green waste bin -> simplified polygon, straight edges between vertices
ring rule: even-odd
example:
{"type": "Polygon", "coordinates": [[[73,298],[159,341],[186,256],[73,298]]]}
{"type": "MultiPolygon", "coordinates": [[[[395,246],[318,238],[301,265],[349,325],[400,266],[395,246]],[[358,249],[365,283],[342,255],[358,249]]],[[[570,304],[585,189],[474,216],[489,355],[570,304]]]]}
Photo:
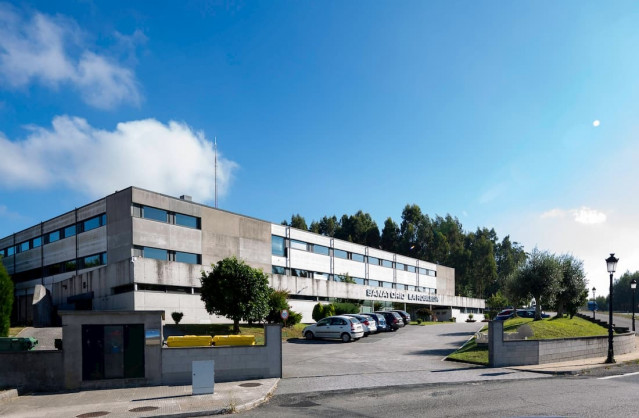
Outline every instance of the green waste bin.
{"type": "Polygon", "coordinates": [[[15,337],[4,337],[0,339],[0,352],[14,352],[27,351],[31,350],[38,344],[38,340],[32,337],[23,338],[15,337]]]}

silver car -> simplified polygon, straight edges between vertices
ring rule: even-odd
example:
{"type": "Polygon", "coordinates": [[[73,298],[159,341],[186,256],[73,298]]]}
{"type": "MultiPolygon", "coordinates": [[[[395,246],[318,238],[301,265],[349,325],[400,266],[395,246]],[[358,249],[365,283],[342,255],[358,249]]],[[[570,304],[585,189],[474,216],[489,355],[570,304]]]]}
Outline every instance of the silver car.
{"type": "Polygon", "coordinates": [[[363,337],[364,331],[361,323],[356,318],[344,316],[330,316],[332,317],[323,318],[315,324],[305,327],[302,333],[307,340],[311,340],[315,338],[323,338],[340,339],[344,342],[349,342],[363,337]]]}
{"type": "Polygon", "coordinates": [[[367,336],[373,333],[378,333],[376,322],[372,318],[367,315],[361,314],[345,314],[345,316],[354,317],[362,324],[364,332],[364,336],[367,336]]]}

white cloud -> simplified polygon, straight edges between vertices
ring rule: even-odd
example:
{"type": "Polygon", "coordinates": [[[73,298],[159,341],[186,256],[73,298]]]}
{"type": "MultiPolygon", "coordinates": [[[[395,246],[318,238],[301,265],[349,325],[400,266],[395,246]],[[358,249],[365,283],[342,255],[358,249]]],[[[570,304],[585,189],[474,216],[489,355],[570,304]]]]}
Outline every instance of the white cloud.
{"type": "Polygon", "coordinates": [[[606,222],[607,218],[606,214],[596,210],[583,206],[577,209],[566,210],[555,208],[545,212],[540,215],[540,219],[565,218],[569,216],[572,217],[575,222],[583,224],[597,224],[606,222]]]}
{"type": "MultiPolygon", "coordinates": [[[[49,16],[36,12],[27,17],[23,16],[14,7],[0,3],[0,85],[11,88],[21,88],[38,83],[54,89],[62,85],[70,85],[77,89],[85,102],[97,108],[110,109],[124,102],[138,104],[142,98],[133,71],[118,64],[115,60],[91,51],[85,45],[87,36],[72,19],[61,16],[49,16]]],[[[130,39],[118,33],[114,34],[119,40],[126,39],[129,43],[144,40],[144,36],[136,32],[130,39]]]]}
{"type": "MultiPolygon", "coordinates": [[[[214,151],[212,142],[207,140],[202,132],[196,132],[183,123],[173,122],[166,124],[150,119],[119,123],[114,131],[109,131],[92,128],[85,119],[60,116],[53,120],[51,129],[39,127],[30,127],[31,132],[25,140],[11,141],[4,136],[0,136],[0,184],[6,188],[41,188],[61,185],[93,197],[99,197],[132,185],[176,196],[186,194],[193,196],[194,200],[202,202],[213,199],[215,186],[214,151]]],[[[222,157],[218,151],[218,195],[223,196],[228,190],[233,171],[237,168],[237,164],[222,157]]]]}

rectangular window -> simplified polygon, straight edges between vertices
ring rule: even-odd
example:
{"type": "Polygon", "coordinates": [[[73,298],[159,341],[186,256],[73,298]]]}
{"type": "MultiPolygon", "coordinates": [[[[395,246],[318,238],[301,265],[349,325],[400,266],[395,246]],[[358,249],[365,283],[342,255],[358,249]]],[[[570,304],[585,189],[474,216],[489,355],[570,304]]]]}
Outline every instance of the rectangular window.
{"type": "Polygon", "coordinates": [[[37,237],[32,240],[32,248],[37,248],[41,246],[42,244],[42,237],[37,237]]]}
{"type": "Polygon", "coordinates": [[[318,254],[325,255],[329,255],[329,249],[328,247],[315,244],[313,246],[313,252],[318,254]]]}
{"type": "Polygon", "coordinates": [[[275,274],[282,275],[286,275],[286,269],[285,267],[277,266],[272,266],[272,273],[275,274]]]}
{"type": "Polygon", "coordinates": [[[6,253],[7,253],[6,249],[1,249],[0,252],[0,256],[5,257],[6,257],[6,253]]]}
{"type": "Polygon", "coordinates": [[[64,228],[63,232],[64,234],[64,238],[72,237],[72,236],[76,235],[76,227],[75,225],[71,225],[71,226],[64,228]]]}
{"type": "Polygon", "coordinates": [[[406,285],[405,288],[405,290],[410,291],[415,291],[415,286],[410,285],[406,285]]]}
{"type": "Polygon", "coordinates": [[[164,249],[160,249],[151,247],[144,247],[143,252],[143,257],[148,258],[150,258],[160,260],[168,260],[168,251],[164,249]]]}
{"type": "Polygon", "coordinates": [[[62,273],[62,269],[63,269],[62,263],[57,263],[48,266],[45,268],[46,274],[48,276],[57,274],[62,273]]]}
{"type": "Polygon", "coordinates": [[[405,270],[405,265],[401,263],[396,263],[396,269],[399,270],[405,270]]]}
{"type": "Polygon", "coordinates": [[[60,240],[60,231],[53,231],[48,234],[48,242],[51,243],[55,242],[59,240],[60,240]]]}
{"type": "Polygon", "coordinates": [[[285,238],[278,236],[272,235],[272,255],[279,256],[285,256],[285,238]]]}
{"type": "Polygon", "coordinates": [[[72,260],[64,263],[64,271],[67,272],[71,272],[76,270],[76,260],[72,260]]]}
{"type": "Polygon", "coordinates": [[[382,286],[382,287],[387,288],[393,288],[393,283],[389,282],[381,282],[382,286]]]}
{"type": "Polygon", "coordinates": [[[432,270],[428,270],[428,275],[430,276],[434,276],[432,277],[436,276],[436,271],[432,270]]]}
{"type": "Polygon", "coordinates": [[[25,241],[19,245],[19,252],[24,252],[29,250],[30,248],[30,243],[29,241],[25,241]]]}
{"type": "Polygon", "coordinates": [[[355,253],[351,253],[351,259],[355,261],[362,262],[364,262],[364,255],[355,253]]]}
{"type": "Polygon", "coordinates": [[[291,274],[292,276],[301,277],[310,277],[310,272],[306,271],[307,270],[295,269],[291,269],[291,274]]]}
{"type": "Polygon", "coordinates": [[[379,265],[379,259],[374,257],[368,257],[368,263],[372,265],[379,265]]]}
{"type": "Polygon", "coordinates": [[[101,226],[101,223],[100,216],[96,216],[96,217],[91,218],[83,222],[83,231],[86,232],[97,228],[101,226]]]}
{"type": "Polygon", "coordinates": [[[362,278],[353,278],[353,279],[355,282],[355,284],[362,285],[364,285],[365,280],[362,278]]]}
{"type": "Polygon", "coordinates": [[[15,246],[12,246],[7,248],[7,256],[11,256],[15,254],[15,246]]]}
{"type": "Polygon", "coordinates": [[[348,255],[346,251],[335,249],[334,250],[334,257],[338,258],[347,259],[348,259],[348,255]]]}
{"type": "Polygon", "coordinates": [[[198,229],[200,228],[200,222],[199,218],[187,215],[176,213],[175,218],[175,223],[178,225],[191,228],[198,229]]]}
{"type": "Polygon", "coordinates": [[[419,268],[419,274],[426,275],[427,275],[427,270],[424,268],[419,268]]]}
{"type": "Polygon", "coordinates": [[[200,255],[191,253],[181,252],[176,251],[175,254],[175,261],[184,263],[195,264],[200,264],[199,261],[199,256],[200,255]]]}
{"type": "Polygon", "coordinates": [[[393,263],[391,261],[387,260],[382,260],[382,266],[391,268],[393,267],[393,263]]]}
{"type": "Polygon", "coordinates": [[[307,249],[307,243],[305,242],[300,241],[296,240],[291,240],[290,243],[290,247],[296,249],[306,251],[307,249]]]}
{"type": "Polygon", "coordinates": [[[142,206],[142,217],[146,219],[150,219],[162,222],[167,222],[168,216],[168,212],[164,210],[146,206],[142,206]]]}
{"type": "Polygon", "coordinates": [[[414,266],[408,265],[407,267],[407,271],[413,273],[417,272],[416,271],[416,267],[414,266]]]}
{"type": "Polygon", "coordinates": [[[379,286],[379,282],[376,280],[372,280],[370,278],[368,282],[369,286],[373,286],[375,287],[379,286]]]}
{"type": "Polygon", "coordinates": [[[83,268],[90,268],[98,266],[102,264],[101,262],[101,258],[99,254],[96,255],[88,256],[83,259],[83,268]]]}

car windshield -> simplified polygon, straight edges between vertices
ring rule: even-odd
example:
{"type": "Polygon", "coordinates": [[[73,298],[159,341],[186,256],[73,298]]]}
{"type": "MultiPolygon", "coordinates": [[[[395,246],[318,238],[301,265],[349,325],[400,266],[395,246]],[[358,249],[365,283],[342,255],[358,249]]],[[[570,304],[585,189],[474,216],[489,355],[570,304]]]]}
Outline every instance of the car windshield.
{"type": "Polygon", "coordinates": [[[358,319],[354,317],[350,317],[350,320],[353,321],[351,322],[355,324],[360,323],[358,319]]]}

